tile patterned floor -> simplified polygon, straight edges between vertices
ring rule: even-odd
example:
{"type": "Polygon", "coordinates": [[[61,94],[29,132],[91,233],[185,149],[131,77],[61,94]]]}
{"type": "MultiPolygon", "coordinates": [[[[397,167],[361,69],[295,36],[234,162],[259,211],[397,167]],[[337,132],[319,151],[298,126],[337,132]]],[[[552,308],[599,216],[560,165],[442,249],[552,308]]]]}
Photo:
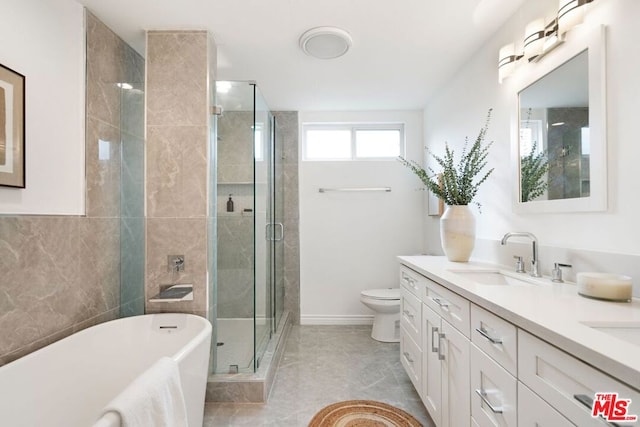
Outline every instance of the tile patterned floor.
{"type": "Polygon", "coordinates": [[[374,341],[370,336],[370,327],[360,326],[294,326],[286,343],[285,351],[267,404],[210,403],[206,405],[204,427],[223,426],[305,427],[315,413],[325,406],[338,401],[356,399],[368,399],[381,401],[399,407],[410,413],[428,427],[434,426],[404,370],[399,359],[399,345],[374,341]]]}

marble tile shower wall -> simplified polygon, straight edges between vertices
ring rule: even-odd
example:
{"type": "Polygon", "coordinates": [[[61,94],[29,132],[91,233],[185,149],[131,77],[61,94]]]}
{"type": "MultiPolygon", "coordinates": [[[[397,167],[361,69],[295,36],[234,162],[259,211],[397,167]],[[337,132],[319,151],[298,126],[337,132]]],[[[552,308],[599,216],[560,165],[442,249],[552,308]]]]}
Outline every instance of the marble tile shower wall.
{"type": "Polygon", "coordinates": [[[253,111],[226,111],[218,119],[218,167],[217,176],[219,184],[232,183],[253,183],[253,111]]]}
{"type": "MultiPolygon", "coordinates": [[[[123,140],[141,140],[140,123],[121,123],[120,90],[114,82],[141,80],[144,64],[141,57],[91,14],[87,13],[87,56],[86,179],[87,183],[86,206],[86,217],[60,216],[16,216],[0,218],[0,330],[0,365],[7,363],[83,328],[117,317],[120,303],[120,190],[121,150],[125,149],[121,140],[121,129],[127,135],[123,140]]],[[[141,214],[131,212],[132,218],[141,214]]]]}
{"type": "MultiPolygon", "coordinates": [[[[252,128],[253,112],[226,112],[218,121],[218,271],[218,318],[244,318],[253,316],[253,217],[240,215],[242,208],[253,206],[253,186],[240,183],[251,183],[253,179],[252,128]],[[229,193],[233,194],[235,214],[226,214],[225,208],[229,193]]],[[[284,220],[285,229],[284,250],[284,277],[280,276],[276,285],[276,303],[284,302],[284,309],[289,311],[294,324],[299,324],[300,308],[299,226],[298,175],[298,112],[274,112],[276,123],[276,152],[281,154],[276,161],[276,167],[283,167],[284,206],[276,203],[277,209],[284,208],[275,214],[284,220]]]]}
{"type": "Polygon", "coordinates": [[[226,111],[218,120],[218,143],[217,147],[218,161],[217,177],[218,195],[217,286],[217,298],[218,318],[253,318],[253,290],[254,244],[253,238],[254,218],[252,214],[243,214],[243,208],[254,209],[254,188],[252,184],[254,179],[253,150],[253,111],[226,111]],[[233,194],[234,212],[230,213],[225,210],[229,194],[233,194]]]}
{"type": "MultiPolygon", "coordinates": [[[[284,308],[290,312],[294,324],[300,324],[300,280],[299,215],[298,168],[298,112],[273,112],[276,120],[276,147],[282,155],[281,164],[284,170],[284,212],[283,216],[285,229],[284,248],[284,286],[277,286],[277,290],[283,289],[284,293],[284,308]]],[[[276,294],[276,300],[280,301],[280,296],[276,294]]]]}
{"type": "Polygon", "coordinates": [[[215,80],[212,74],[215,69],[215,48],[206,31],[148,31],[147,36],[147,148],[146,194],[147,200],[146,238],[146,266],[145,289],[148,296],[157,294],[161,285],[173,283],[192,283],[194,287],[194,300],[189,302],[171,303],[146,303],[147,312],[176,311],[193,313],[206,317],[207,301],[207,190],[209,130],[209,82],[215,80]],[[185,271],[175,275],[167,269],[167,255],[185,255],[185,271]]]}

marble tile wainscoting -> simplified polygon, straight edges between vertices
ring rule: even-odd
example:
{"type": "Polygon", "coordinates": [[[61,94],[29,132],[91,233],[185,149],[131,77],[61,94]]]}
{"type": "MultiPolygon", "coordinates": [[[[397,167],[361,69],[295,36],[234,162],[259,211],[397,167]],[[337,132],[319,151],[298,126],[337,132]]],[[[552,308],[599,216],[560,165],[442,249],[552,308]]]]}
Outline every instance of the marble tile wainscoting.
{"type": "Polygon", "coordinates": [[[120,273],[119,256],[119,218],[54,217],[20,216],[0,218],[0,269],[2,276],[0,287],[0,364],[5,364],[87,327],[118,317],[120,273]]]}

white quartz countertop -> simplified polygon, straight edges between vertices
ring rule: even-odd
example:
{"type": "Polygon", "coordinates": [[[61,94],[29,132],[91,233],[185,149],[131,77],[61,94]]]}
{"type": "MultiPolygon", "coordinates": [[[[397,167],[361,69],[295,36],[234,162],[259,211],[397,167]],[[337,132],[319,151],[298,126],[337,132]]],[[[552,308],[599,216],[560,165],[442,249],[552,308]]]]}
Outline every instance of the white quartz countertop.
{"type": "MultiPolygon", "coordinates": [[[[400,256],[400,263],[446,287],[476,304],[565,351],[640,391],[640,345],[616,337],[586,325],[630,324],[640,328],[640,299],[635,298],[630,302],[611,302],[589,299],[578,295],[576,285],[571,283],[552,283],[548,278],[540,283],[523,286],[482,285],[467,279],[454,271],[487,269],[492,270],[505,270],[501,267],[479,262],[459,263],[449,262],[445,257],[433,256],[400,256]]],[[[522,278],[529,278],[524,273],[522,278]]]]}

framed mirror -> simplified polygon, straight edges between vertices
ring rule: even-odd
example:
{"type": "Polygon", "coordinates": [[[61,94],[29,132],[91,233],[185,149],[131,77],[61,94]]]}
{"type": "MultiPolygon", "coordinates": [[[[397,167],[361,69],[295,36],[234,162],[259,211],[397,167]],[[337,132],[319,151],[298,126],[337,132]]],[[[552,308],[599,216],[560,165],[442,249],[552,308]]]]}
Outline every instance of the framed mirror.
{"type": "Polygon", "coordinates": [[[514,212],[525,213],[600,211],[607,210],[607,178],[605,58],[605,26],[592,29],[577,28],[569,33],[570,39],[536,63],[522,64],[516,83],[517,94],[512,123],[512,167],[515,178],[514,193],[514,212]]]}

